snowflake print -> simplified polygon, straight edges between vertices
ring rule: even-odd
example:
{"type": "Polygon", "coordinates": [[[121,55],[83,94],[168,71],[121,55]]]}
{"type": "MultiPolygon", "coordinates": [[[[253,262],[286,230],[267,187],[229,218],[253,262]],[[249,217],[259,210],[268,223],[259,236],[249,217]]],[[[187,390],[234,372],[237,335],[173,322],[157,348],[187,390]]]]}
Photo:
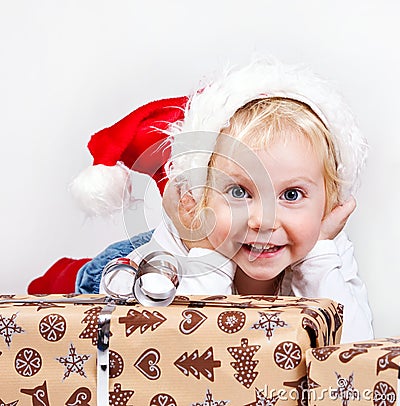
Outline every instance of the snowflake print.
{"type": "Polygon", "coordinates": [[[65,366],[65,370],[63,380],[70,376],[71,373],[76,373],[82,376],[87,377],[84,370],[84,364],[90,357],[90,355],[80,355],[76,353],[76,349],[71,342],[69,350],[69,354],[65,357],[58,357],[56,358],[59,362],[65,366]]]}
{"type": "Polygon", "coordinates": [[[226,323],[229,327],[233,327],[234,326],[238,323],[238,319],[236,315],[231,315],[226,318],[226,323]]]}
{"type": "Polygon", "coordinates": [[[255,388],[256,394],[256,401],[246,405],[244,406],[274,406],[279,399],[279,396],[273,396],[272,398],[268,398],[264,395],[263,390],[258,390],[260,389],[255,388]]]}
{"type": "Polygon", "coordinates": [[[237,332],[241,330],[244,326],[246,321],[246,315],[244,312],[235,310],[224,311],[224,312],[220,313],[217,319],[217,324],[220,329],[224,332],[228,334],[232,334],[237,332]]]}
{"type": "Polygon", "coordinates": [[[5,342],[9,348],[11,343],[13,334],[19,333],[23,333],[24,331],[21,327],[17,326],[15,320],[17,316],[17,314],[12,314],[11,318],[0,316],[0,333],[4,338],[5,342]]]}
{"type": "Polygon", "coordinates": [[[259,312],[260,317],[258,322],[254,324],[251,328],[254,329],[264,330],[266,334],[266,337],[270,340],[276,328],[283,327],[287,326],[287,323],[280,319],[279,316],[280,312],[268,313],[263,312],[259,312]]]}

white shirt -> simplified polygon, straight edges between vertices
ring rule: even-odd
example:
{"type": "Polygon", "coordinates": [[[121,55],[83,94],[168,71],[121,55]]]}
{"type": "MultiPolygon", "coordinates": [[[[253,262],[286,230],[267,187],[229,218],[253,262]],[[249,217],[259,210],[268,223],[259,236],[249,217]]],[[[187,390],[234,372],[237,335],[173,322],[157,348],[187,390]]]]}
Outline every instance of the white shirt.
{"type": "Polygon", "coordinates": [[[341,343],[373,339],[372,316],[368,301],[366,286],[358,276],[358,267],[354,257],[354,247],[343,230],[334,240],[319,240],[314,247],[304,259],[292,265],[293,274],[291,284],[291,288],[295,296],[329,298],[344,305],[343,315],[344,317],[341,343]]]}
{"type": "MultiPolygon", "coordinates": [[[[358,275],[358,268],[353,254],[354,248],[343,231],[333,240],[319,240],[305,258],[292,265],[292,272],[286,272],[281,294],[313,298],[329,298],[344,305],[344,319],[341,343],[373,339],[372,317],[368,302],[366,287],[358,275]]],[[[236,266],[232,261],[215,251],[201,248],[193,248],[189,250],[184,245],[172,225],[162,222],[155,230],[150,241],[130,253],[128,257],[138,264],[147,255],[156,251],[165,251],[173,255],[179,263],[181,270],[180,282],[176,293],[180,295],[208,295],[235,294],[235,288],[233,282],[236,266]]],[[[111,289],[115,292],[126,292],[127,288],[132,289],[133,277],[122,273],[112,280],[111,289]]],[[[105,292],[100,283],[100,293],[105,292]]]]}
{"type": "MultiPolygon", "coordinates": [[[[166,252],[172,255],[179,265],[180,271],[180,279],[176,294],[182,295],[203,294],[211,295],[232,294],[234,291],[233,281],[236,269],[236,264],[221,254],[216,251],[203,248],[192,248],[189,250],[182,242],[172,224],[161,222],[154,232],[150,241],[131,252],[128,257],[138,265],[149,254],[160,251],[160,258],[164,258],[161,252],[166,252]]],[[[112,279],[112,282],[107,287],[114,292],[126,293],[132,289],[133,281],[133,276],[122,272],[112,279]]],[[[104,293],[103,278],[100,287],[100,293],[104,293]]]]}

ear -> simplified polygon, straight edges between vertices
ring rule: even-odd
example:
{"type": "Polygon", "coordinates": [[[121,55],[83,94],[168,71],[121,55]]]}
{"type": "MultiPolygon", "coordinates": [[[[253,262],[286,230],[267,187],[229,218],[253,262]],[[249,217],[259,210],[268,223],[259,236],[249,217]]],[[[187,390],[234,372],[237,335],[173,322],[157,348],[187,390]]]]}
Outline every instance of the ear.
{"type": "Polygon", "coordinates": [[[197,216],[196,207],[197,203],[190,190],[181,187],[176,182],[170,181],[165,188],[162,201],[165,212],[174,225],[181,239],[188,248],[199,247],[213,249],[207,238],[207,228],[197,216]]]}
{"type": "Polygon", "coordinates": [[[178,207],[179,215],[181,219],[182,224],[187,228],[192,228],[193,226],[194,217],[196,202],[191,192],[186,190],[179,200],[178,207]]]}
{"type": "Polygon", "coordinates": [[[193,228],[194,213],[194,209],[197,204],[190,191],[183,191],[175,181],[169,181],[165,188],[162,200],[163,207],[167,215],[172,221],[181,236],[186,234],[193,228]]]}

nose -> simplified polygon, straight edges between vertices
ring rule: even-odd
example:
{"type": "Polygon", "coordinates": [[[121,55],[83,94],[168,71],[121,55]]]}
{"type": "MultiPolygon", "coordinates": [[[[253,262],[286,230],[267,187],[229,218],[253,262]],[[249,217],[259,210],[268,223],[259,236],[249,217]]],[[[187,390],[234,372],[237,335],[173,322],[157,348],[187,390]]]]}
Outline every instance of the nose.
{"type": "Polygon", "coordinates": [[[267,231],[275,229],[275,220],[276,215],[274,206],[263,201],[253,201],[249,207],[248,228],[261,231],[267,231]]]}

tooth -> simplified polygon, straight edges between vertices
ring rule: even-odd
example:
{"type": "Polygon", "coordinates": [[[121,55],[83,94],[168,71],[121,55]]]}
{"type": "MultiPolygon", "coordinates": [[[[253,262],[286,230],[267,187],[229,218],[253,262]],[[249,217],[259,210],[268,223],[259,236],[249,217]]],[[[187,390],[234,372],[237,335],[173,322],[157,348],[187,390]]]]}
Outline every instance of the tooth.
{"type": "Polygon", "coordinates": [[[274,247],[274,245],[268,244],[265,245],[261,244],[251,244],[252,248],[258,249],[262,249],[265,250],[270,249],[274,247]]]}

